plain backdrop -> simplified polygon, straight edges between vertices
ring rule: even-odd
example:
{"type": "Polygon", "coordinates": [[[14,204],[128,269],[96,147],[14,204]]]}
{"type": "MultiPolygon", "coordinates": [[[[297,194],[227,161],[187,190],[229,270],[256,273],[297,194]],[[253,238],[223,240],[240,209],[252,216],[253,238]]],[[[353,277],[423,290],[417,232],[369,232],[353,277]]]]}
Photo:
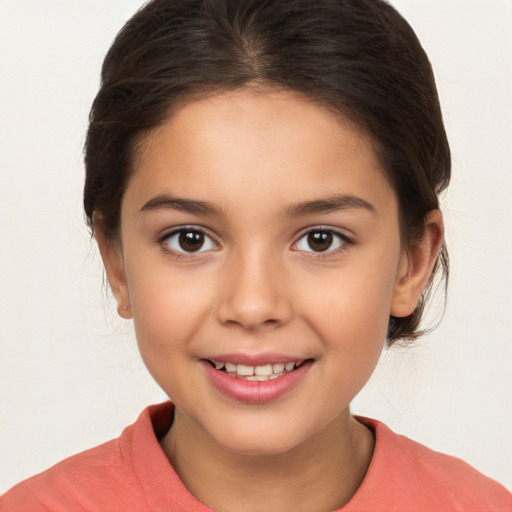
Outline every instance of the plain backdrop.
{"type": "MultiPolygon", "coordinates": [[[[83,174],[82,151],[88,111],[98,85],[101,61],[114,35],[142,2],[137,0],[0,0],[0,493],[18,481],[44,469],[67,456],[117,436],[146,405],[165,399],[139,359],[130,323],[118,320],[112,302],[104,291],[101,261],[85,227],[81,207],[83,174]]],[[[512,216],[511,212],[512,188],[512,2],[508,0],[393,0],[393,4],[403,13],[417,32],[434,66],[453,155],[453,182],[443,201],[452,269],[447,310],[440,327],[413,348],[387,352],[369,385],[353,403],[354,412],[379,418],[396,430],[433,448],[462,458],[512,489],[512,216]]]]}

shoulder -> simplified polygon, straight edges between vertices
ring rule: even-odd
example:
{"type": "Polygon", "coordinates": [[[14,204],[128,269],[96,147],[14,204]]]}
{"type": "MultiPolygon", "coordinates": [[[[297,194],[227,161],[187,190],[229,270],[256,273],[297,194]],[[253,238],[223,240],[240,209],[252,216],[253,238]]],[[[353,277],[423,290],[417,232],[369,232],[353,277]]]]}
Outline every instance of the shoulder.
{"type": "Polygon", "coordinates": [[[153,422],[164,421],[164,417],[172,418],[172,411],[167,403],[146,409],[134,424],[126,428],[120,437],[66,459],[47,470],[20,483],[0,498],[0,508],[2,512],[20,512],[29,510],[33,512],[52,511],[63,511],[67,512],[101,510],[149,510],[145,502],[145,493],[138,474],[140,464],[147,460],[159,468],[167,462],[163,453],[160,449],[153,422]]]}
{"type": "Polygon", "coordinates": [[[374,456],[367,475],[360,489],[363,495],[379,495],[381,502],[394,511],[409,510],[421,511],[440,510],[488,511],[512,512],[512,495],[500,484],[482,474],[468,464],[458,458],[437,452],[404,436],[396,434],[383,424],[375,420],[359,418],[360,421],[374,431],[376,439],[374,456]]]}
{"type": "Polygon", "coordinates": [[[14,487],[0,499],[0,507],[3,512],[29,510],[33,511],[62,510],[73,511],[87,508],[78,508],[85,504],[105,503],[106,493],[111,497],[116,494],[118,501],[123,495],[122,489],[134,484],[134,476],[128,461],[124,460],[122,455],[120,439],[116,439],[66,459],[47,470],[24,481],[14,487]]]}

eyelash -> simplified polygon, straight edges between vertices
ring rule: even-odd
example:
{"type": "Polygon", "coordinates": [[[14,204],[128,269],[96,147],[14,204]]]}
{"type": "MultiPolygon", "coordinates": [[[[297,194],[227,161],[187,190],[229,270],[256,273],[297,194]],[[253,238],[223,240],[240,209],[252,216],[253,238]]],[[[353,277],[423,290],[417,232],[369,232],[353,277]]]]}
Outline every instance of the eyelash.
{"type": "MultiPolygon", "coordinates": [[[[165,251],[176,259],[192,257],[220,248],[220,244],[211,235],[208,231],[199,226],[180,226],[166,233],[158,238],[157,241],[165,251]],[[198,234],[203,236],[203,242],[198,250],[187,251],[186,249],[171,246],[173,237],[186,234],[198,234]],[[212,247],[203,248],[205,243],[209,243],[212,247]]],[[[308,257],[312,257],[320,259],[329,257],[346,251],[354,242],[352,239],[336,230],[328,227],[318,226],[304,231],[292,245],[292,250],[299,252],[308,254],[308,257]],[[324,238],[319,241],[322,242],[326,236],[330,238],[330,245],[337,244],[335,248],[315,251],[310,244],[311,240],[307,240],[307,237],[316,234],[321,234],[324,238]],[[305,239],[311,250],[298,248],[300,243],[305,239]]],[[[181,246],[182,239],[174,241],[181,246]]]]}
{"type": "MultiPolygon", "coordinates": [[[[181,226],[166,233],[157,239],[158,244],[161,245],[162,249],[172,256],[176,259],[186,258],[208,252],[213,249],[221,247],[210,234],[207,230],[198,226],[181,226]],[[184,234],[198,234],[204,236],[204,241],[199,250],[193,251],[188,251],[182,248],[174,248],[171,246],[172,238],[184,234]],[[212,247],[210,247],[205,250],[203,247],[208,240],[212,247]]],[[[180,244],[180,240],[176,240],[176,244],[180,244]]]]}
{"type": "Polygon", "coordinates": [[[291,249],[308,254],[308,258],[312,256],[320,259],[329,257],[344,252],[352,245],[354,245],[354,241],[346,235],[330,227],[318,226],[304,231],[293,245],[291,249]],[[335,243],[338,244],[336,247],[323,250],[316,251],[309,246],[311,250],[300,249],[298,248],[300,241],[305,240],[309,244],[306,238],[314,234],[321,234],[325,236],[332,237],[331,241],[331,245],[335,243]]]}

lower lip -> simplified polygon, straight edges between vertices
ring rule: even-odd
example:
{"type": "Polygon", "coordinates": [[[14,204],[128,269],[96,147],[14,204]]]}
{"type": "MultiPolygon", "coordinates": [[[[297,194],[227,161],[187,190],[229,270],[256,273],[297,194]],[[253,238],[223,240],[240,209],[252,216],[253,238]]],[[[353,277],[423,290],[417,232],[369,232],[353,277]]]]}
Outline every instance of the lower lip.
{"type": "Polygon", "coordinates": [[[224,372],[215,369],[209,362],[202,360],[201,363],[205,370],[210,381],[216,389],[229,398],[246,403],[263,403],[270,402],[277,399],[292,390],[304,377],[312,365],[312,361],[306,361],[300,367],[272,380],[264,381],[250,381],[230,376],[224,372]]]}

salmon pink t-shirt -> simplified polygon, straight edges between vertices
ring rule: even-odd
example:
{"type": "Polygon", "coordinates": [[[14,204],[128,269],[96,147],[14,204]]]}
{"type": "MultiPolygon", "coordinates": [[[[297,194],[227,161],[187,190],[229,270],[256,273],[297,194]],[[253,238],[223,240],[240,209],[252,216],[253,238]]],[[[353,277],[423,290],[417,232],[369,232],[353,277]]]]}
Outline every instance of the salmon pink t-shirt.
{"type": "MultiPolygon", "coordinates": [[[[0,498],[0,512],[207,512],[211,510],[192,496],[181,481],[161,448],[159,441],[169,429],[172,422],[173,406],[170,402],[146,408],[134,424],[126,428],[119,438],[64,460],[48,470],[17,485],[0,498]]],[[[377,420],[358,419],[373,431],[376,438],[375,451],[366,477],[358,490],[349,503],[339,510],[343,512],[434,512],[455,511],[474,512],[512,512],[512,494],[499,484],[481,474],[459,459],[435,452],[405,437],[396,434],[377,420]]]]}

